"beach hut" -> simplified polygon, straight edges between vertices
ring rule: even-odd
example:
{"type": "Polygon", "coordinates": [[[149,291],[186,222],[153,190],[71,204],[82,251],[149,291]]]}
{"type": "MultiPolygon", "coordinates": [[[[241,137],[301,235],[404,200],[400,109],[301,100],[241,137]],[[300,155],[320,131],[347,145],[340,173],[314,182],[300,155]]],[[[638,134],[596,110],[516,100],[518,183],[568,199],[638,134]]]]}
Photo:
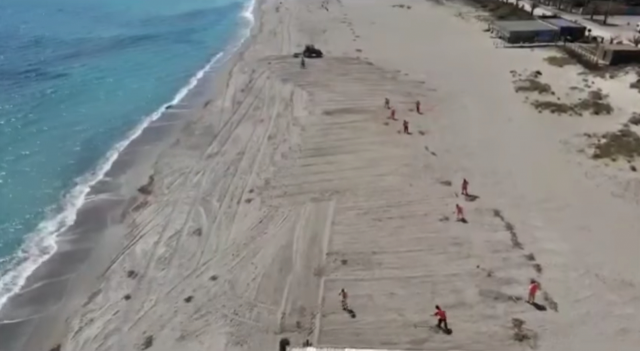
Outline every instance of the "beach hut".
{"type": "Polygon", "coordinates": [[[492,24],[493,30],[499,38],[509,43],[551,43],[559,40],[559,32],[558,28],[544,22],[537,20],[516,20],[512,21],[497,21],[492,24]]]}
{"type": "Polygon", "coordinates": [[[566,38],[572,41],[577,41],[585,37],[586,33],[586,27],[582,25],[568,20],[564,18],[559,17],[557,18],[551,18],[541,19],[541,21],[545,22],[558,29],[560,38],[566,38]]]}

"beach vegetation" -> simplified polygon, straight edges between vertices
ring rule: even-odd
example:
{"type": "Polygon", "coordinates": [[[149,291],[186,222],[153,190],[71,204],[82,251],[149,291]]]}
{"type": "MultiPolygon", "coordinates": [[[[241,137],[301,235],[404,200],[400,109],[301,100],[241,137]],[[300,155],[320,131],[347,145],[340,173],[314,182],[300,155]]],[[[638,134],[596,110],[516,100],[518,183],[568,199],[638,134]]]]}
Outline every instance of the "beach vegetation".
{"type": "Polygon", "coordinates": [[[633,159],[636,157],[640,156],[640,136],[629,128],[623,128],[614,132],[608,132],[601,135],[594,144],[594,151],[591,158],[598,159],[605,159],[616,160],[619,158],[633,159]]]}
{"type": "Polygon", "coordinates": [[[630,88],[633,89],[638,90],[639,93],[640,91],[640,78],[639,78],[634,82],[630,83],[630,88]]]}
{"type": "Polygon", "coordinates": [[[563,67],[571,65],[577,65],[578,63],[576,60],[571,57],[567,56],[555,55],[554,56],[550,56],[545,58],[544,60],[549,64],[553,66],[562,68],[563,67]]]}
{"type": "Polygon", "coordinates": [[[640,126],[640,113],[634,112],[627,122],[628,123],[632,125],[639,126],[640,126]]]}
{"type": "Polygon", "coordinates": [[[579,113],[569,104],[563,102],[551,101],[539,100],[535,100],[530,103],[538,112],[547,111],[553,114],[562,114],[579,115],[579,113]]]}
{"type": "Polygon", "coordinates": [[[543,95],[554,95],[551,87],[549,84],[540,82],[537,78],[537,76],[530,75],[529,77],[519,79],[514,82],[515,86],[515,92],[534,92],[543,95]]]}
{"type": "Polygon", "coordinates": [[[576,110],[579,111],[590,113],[594,115],[610,115],[613,111],[613,107],[608,101],[608,96],[600,91],[598,90],[593,90],[588,93],[586,98],[573,105],[576,110]]]}
{"type": "Polygon", "coordinates": [[[594,115],[610,115],[614,110],[613,106],[609,103],[607,95],[598,90],[593,90],[588,92],[587,96],[576,103],[569,103],[560,101],[534,100],[530,103],[539,112],[546,111],[551,113],[560,115],[564,114],[578,116],[582,116],[584,112],[594,115]]]}

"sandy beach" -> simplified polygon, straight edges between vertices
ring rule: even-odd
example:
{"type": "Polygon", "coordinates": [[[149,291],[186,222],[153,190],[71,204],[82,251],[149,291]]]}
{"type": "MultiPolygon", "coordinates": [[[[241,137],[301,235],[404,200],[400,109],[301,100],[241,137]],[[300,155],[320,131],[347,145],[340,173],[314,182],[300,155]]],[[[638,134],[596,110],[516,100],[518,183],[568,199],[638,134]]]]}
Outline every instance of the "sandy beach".
{"type": "MultiPolygon", "coordinates": [[[[283,337],[299,348],[308,339],[314,346],[417,350],[527,350],[632,351],[640,342],[640,177],[628,167],[636,161],[596,161],[587,156],[591,146],[583,134],[616,131],[640,106],[639,92],[628,88],[630,76],[608,79],[582,74],[579,66],[556,67],[545,62],[554,49],[507,49],[495,47],[478,10],[458,2],[358,0],[263,0],[256,5],[256,23],[251,40],[199,93],[155,125],[159,130],[133,148],[135,167],[123,161],[118,195],[85,207],[66,242],[75,250],[58,263],[68,270],[40,272],[1,317],[19,322],[1,324],[0,335],[15,337],[16,342],[0,350],[21,350],[108,351],[275,350],[283,337]],[[545,98],[577,101],[588,92],[581,85],[600,89],[614,110],[606,115],[563,116],[530,106],[538,95],[514,91],[514,82],[533,73],[554,91],[545,98]],[[310,42],[325,52],[325,58],[307,60],[305,70],[293,55],[310,42]],[[436,303],[447,311],[452,335],[434,331],[436,303]],[[531,278],[541,282],[540,310],[524,302],[531,278]],[[341,309],[340,289],[346,289],[355,319],[341,309]],[[456,221],[455,204],[463,205],[467,224],[456,221]],[[469,179],[471,198],[460,195],[461,180],[469,179]],[[108,220],[92,221],[92,212],[109,212],[108,220]],[[390,111],[382,105],[388,97],[398,120],[389,119],[390,111]],[[408,121],[410,135],[402,132],[402,120],[408,121]],[[422,113],[415,112],[416,100],[420,100],[422,113]],[[30,303],[42,301],[36,310],[30,303]]],[[[115,193],[108,188],[94,190],[97,195],[115,193]]]]}

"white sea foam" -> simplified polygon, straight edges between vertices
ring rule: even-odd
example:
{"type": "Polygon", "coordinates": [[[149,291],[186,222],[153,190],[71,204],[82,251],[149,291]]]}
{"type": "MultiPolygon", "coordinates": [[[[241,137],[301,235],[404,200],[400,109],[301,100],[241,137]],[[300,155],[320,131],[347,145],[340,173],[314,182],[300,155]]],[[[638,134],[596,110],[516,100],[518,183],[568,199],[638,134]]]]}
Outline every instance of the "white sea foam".
{"type": "Polygon", "coordinates": [[[240,16],[248,21],[248,25],[239,33],[240,37],[233,46],[213,57],[206,66],[190,79],[187,85],[180,90],[170,102],[162,106],[152,114],[147,117],[120,142],[113,147],[93,171],[77,179],[76,186],[62,199],[61,210],[39,224],[33,233],[29,235],[19,252],[14,255],[10,264],[11,269],[0,278],[0,307],[4,305],[8,298],[20,291],[27,279],[35,270],[39,266],[55,253],[57,248],[56,241],[58,235],[68,228],[75,222],[78,211],[85,201],[91,187],[103,178],[116,160],[118,156],[150,123],[159,118],[167,108],[180,102],[197,84],[206,72],[226,61],[244,42],[249,36],[254,23],[253,11],[256,1],[249,1],[240,16]]]}
{"type": "Polygon", "coordinates": [[[249,33],[255,21],[254,15],[255,1],[256,0],[250,0],[247,4],[242,14],[242,16],[248,20],[250,22],[249,31],[249,33]]]}

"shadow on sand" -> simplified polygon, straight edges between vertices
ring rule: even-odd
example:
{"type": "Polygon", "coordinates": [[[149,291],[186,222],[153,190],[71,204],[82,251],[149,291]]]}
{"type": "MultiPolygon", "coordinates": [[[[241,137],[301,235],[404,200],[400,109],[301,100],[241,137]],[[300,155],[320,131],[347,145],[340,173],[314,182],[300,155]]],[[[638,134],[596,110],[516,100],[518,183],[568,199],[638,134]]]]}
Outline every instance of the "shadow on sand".
{"type": "Polygon", "coordinates": [[[356,318],[356,313],[351,309],[347,309],[349,308],[343,310],[352,318],[356,318]]]}
{"type": "Polygon", "coordinates": [[[473,202],[480,198],[479,196],[471,194],[467,194],[469,195],[465,195],[465,200],[468,202],[473,202]]]}
{"type": "Polygon", "coordinates": [[[431,330],[436,333],[443,333],[447,335],[451,335],[452,333],[453,332],[451,328],[446,329],[442,327],[436,325],[430,327],[431,330]]]}
{"type": "Polygon", "coordinates": [[[530,303],[528,303],[532,306],[537,310],[540,311],[547,311],[547,307],[538,303],[534,302],[530,303]]]}

